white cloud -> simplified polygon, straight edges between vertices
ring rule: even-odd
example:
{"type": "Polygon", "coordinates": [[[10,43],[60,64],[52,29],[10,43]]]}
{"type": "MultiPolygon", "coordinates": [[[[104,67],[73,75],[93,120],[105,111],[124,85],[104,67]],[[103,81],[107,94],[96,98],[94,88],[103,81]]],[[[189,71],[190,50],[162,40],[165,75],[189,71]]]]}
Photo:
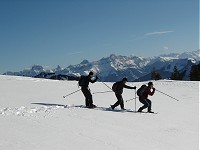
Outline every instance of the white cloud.
{"type": "Polygon", "coordinates": [[[146,33],[145,36],[158,35],[159,35],[175,32],[173,31],[162,31],[158,32],[154,32],[146,33]]]}
{"type": "Polygon", "coordinates": [[[80,51],[78,52],[67,53],[69,54],[67,55],[75,55],[83,53],[80,51]]]}
{"type": "Polygon", "coordinates": [[[163,47],[164,50],[168,50],[170,48],[166,46],[163,47]]]}

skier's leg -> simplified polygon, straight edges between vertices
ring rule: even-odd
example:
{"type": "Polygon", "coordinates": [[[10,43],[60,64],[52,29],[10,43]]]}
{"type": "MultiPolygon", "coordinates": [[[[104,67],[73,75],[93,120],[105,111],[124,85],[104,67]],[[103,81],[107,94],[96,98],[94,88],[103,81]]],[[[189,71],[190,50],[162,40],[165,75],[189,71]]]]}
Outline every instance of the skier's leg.
{"type": "MultiPolygon", "coordinates": [[[[82,91],[85,97],[85,103],[86,107],[89,107],[90,105],[90,101],[89,98],[90,100],[90,95],[88,93],[88,89],[86,88],[82,88],[82,91]]],[[[90,92],[89,91],[89,93],[90,93],[90,92]]]]}
{"type": "Polygon", "coordinates": [[[113,105],[111,105],[112,109],[113,109],[122,103],[120,102],[123,101],[121,94],[116,94],[115,92],[115,94],[117,98],[117,102],[113,105]]]}
{"type": "Polygon", "coordinates": [[[151,106],[152,104],[150,100],[148,99],[146,99],[146,100],[148,104],[148,112],[151,112],[151,106]]]}
{"type": "Polygon", "coordinates": [[[145,100],[147,99],[139,97],[139,101],[143,104],[145,104],[141,107],[140,107],[138,111],[141,112],[141,111],[149,106],[149,103],[145,100]]]}

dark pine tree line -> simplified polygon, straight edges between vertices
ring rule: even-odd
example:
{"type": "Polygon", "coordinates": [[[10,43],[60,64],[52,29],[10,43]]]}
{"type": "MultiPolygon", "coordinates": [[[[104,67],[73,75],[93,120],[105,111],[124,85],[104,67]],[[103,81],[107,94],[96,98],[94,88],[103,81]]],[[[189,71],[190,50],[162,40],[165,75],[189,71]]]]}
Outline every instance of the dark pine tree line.
{"type": "Polygon", "coordinates": [[[155,80],[159,80],[162,79],[162,78],[159,72],[157,71],[156,70],[154,67],[151,73],[151,79],[155,80]]]}
{"type": "MultiPolygon", "coordinates": [[[[197,65],[192,65],[190,72],[189,77],[191,81],[200,81],[200,63],[197,65]]],[[[176,67],[175,65],[172,73],[170,77],[171,80],[183,80],[184,77],[186,73],[186,70],[185,70],[181,72],[177,69],[177,65],[176,67]]],[[[162,77],[158,71],[155,70],[157,69],[153,68],[151,72],[151,79],[154,80],[158,80],[162,79],[162,77]]]]}
{"type": "Polygon", "coordinates": [[[190,74],[189,76],[191,81],[200,81],[200,62],[198,65],[194,65],[191,67],[190,74]]]}
{"type": "Polygon", "coordinates": [[[180,72],[177,68],[177,66],[174,66],[174,68],[170,78],[172,80],[183,80],[184,76],[185,76],[186,70],[182,72],[180,72]]]}

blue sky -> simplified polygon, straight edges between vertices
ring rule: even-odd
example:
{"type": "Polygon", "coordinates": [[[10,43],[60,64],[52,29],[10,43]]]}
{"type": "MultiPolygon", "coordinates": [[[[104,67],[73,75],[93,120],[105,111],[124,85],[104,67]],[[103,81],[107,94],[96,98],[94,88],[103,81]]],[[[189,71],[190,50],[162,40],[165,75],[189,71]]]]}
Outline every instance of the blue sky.
{"type": "Polygon", "coordinates": [[[97,60],[103,57],[107,57],[111,54],[124,55],[128,56],[133,55],[146,57],[159,55],[165,53],[192,51],[199,49],[199,0],[0,0],[0,74],[9,71],[19,71],[29,67],[34,64],[37,64],[51,68],[55,68],[58,64],[62,67],[66,67],[71,64],[78,64],[84,59],[91,61],[97,60]]]}

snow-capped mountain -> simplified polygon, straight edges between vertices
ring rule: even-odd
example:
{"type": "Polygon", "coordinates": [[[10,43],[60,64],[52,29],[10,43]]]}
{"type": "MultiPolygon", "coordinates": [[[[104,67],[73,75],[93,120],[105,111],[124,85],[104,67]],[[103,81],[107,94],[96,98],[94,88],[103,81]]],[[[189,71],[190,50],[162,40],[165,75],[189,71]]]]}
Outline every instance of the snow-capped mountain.
{"type": "Polygon", "coordinates": [[[45,72],[49,73],[53,71],[49,70],[43,69],[45,68],[39,65],[33,65],[30,69],[26,69],[22,71],[18,72],[10,72],[10,71],[3,74],[10,75],[23,76],[32,77],[37,75],[41,73],[41,72],[45,72]]]}
{"type": "Polygon", "coordinates": [[[42,73],[42,72],[47,73],[52,73],[55,75],[66,75],[75,77],[86,74],[92,70],[100,77],[101,81],[115,81],[119,80],[125,76],[131,81],[138,80],[138,81],[145,80],[149,80],[151,76],[150,77],[150,72],[154,69],[160,73],[163,78],[169,78],[175,66],[177,66],[178,70],[182,72],[186,71],[184,79],[188,81],[189,72],[192,65],[200,62],[199,50],[195,51],[182,53],[181,54],[175,53],[166,55],[161,55],[156,57],[146,58],[135,56],[124,56],[112,54],[109,57],[103,58],[97,61],[89,62],[88,60],[84,60],[79,64],[75,65],[71,65],[65,68],[61,68],[59,65],[56,69],[50,70],[45,70],[42,66],[36,65],[32,66],[31,70],[26,70],[18,72],[10,72],[4,73],[9,75],[28,76],[35,76],[42,73]]]}

